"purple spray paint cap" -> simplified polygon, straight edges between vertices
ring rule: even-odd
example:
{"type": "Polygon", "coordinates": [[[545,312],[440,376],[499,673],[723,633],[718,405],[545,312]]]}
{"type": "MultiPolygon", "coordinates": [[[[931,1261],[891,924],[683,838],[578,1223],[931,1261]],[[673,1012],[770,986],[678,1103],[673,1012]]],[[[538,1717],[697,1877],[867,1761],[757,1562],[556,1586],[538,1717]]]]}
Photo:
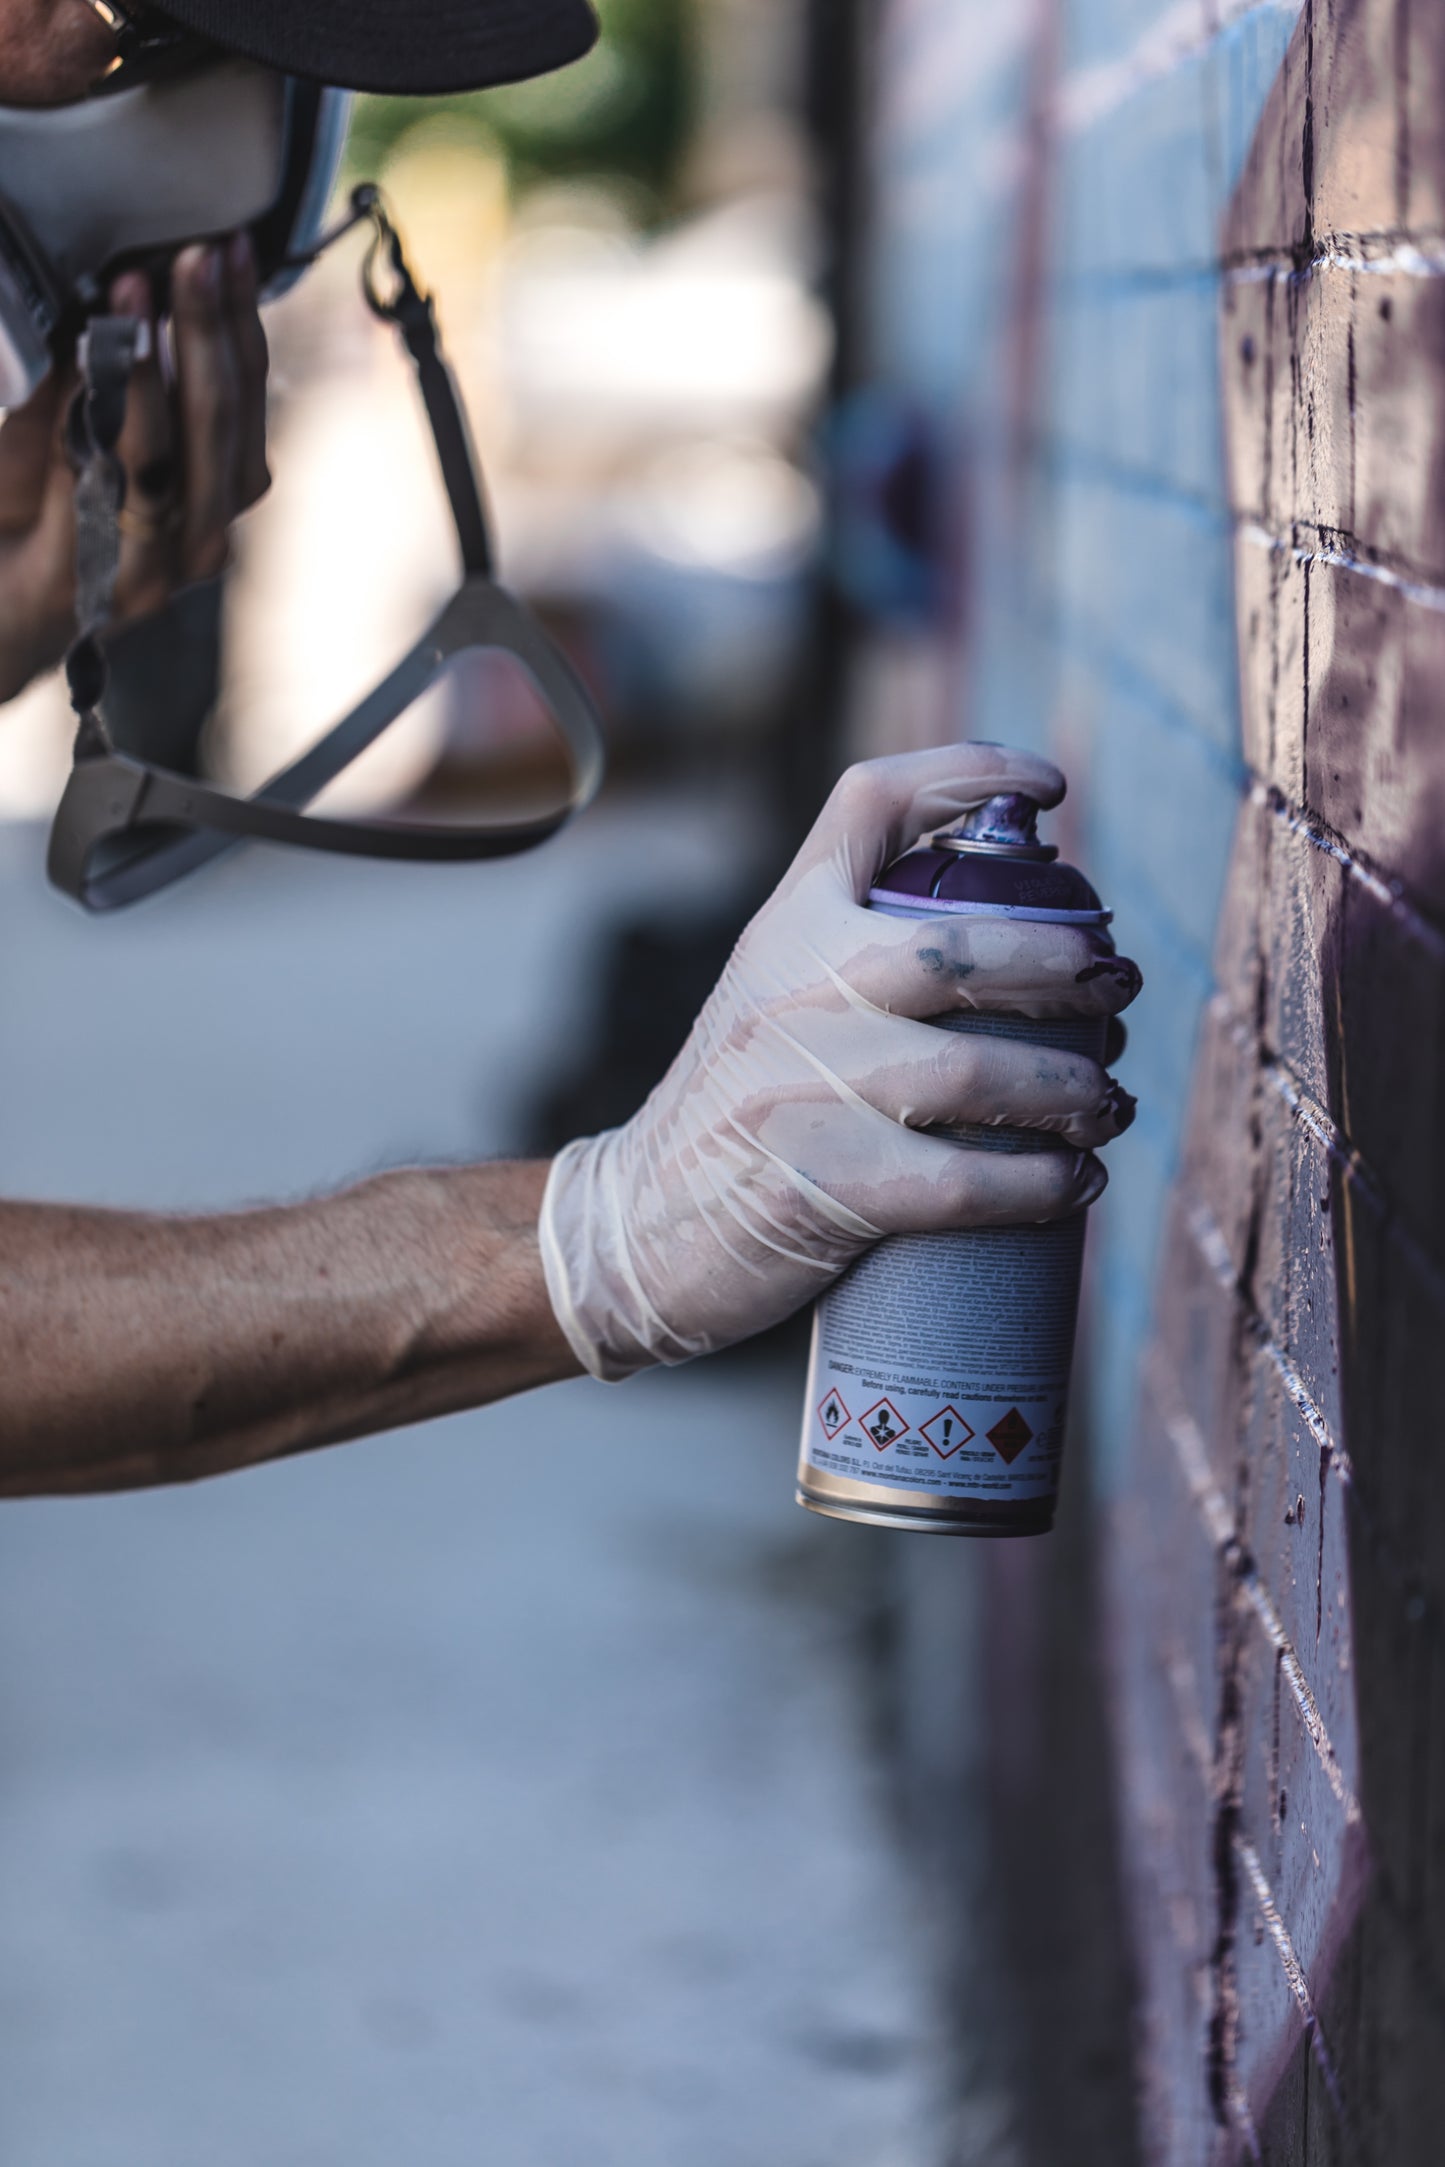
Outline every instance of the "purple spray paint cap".
{"type": "Polygon", "coordinates": [[[1038,803],[1023,793],[1004,793],[972,809],[956,827],[907,852],[889,865],[869,892],[869,903],[895,913],[922,916],[953,913],[1004,914],[1049,922],[1104,925],[1112,918],[1089,881],[1078,869],[1058,862],[1057,848],[1039,841],[1037,833],[1038,803]]]}

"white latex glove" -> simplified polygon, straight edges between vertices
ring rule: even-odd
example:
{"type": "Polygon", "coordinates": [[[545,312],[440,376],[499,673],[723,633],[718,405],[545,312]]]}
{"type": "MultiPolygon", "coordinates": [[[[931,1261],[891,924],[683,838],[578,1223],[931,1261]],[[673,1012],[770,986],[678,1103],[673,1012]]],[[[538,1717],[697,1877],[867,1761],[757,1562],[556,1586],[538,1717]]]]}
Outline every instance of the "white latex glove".
{"type": "Polygon", "coordinates": [[[961,1008],[1037,1017],[1113,1015],[1136,996],[1141,976],[1101,930],[962,916],[902,921],[862,907],[879,871],[910,844],[996,793],[1021,789],[1048,807],[1064,795],[1061,772],[1034,754],[978,742],[862,764],[845,773],[781,885],[742,934],[724,973],[667,1076],[626,1126],[568,1145],[551,1167],[539,1228],[553,1309],[580,1361],[606,1380],[719,1349],[788,1317],[884,1234],[1051,1220],[1095,1199],[1107,1178],[1088,1148],[1007,1154],[971,1148],[925,1131],[960,1121],[1038,1127],[1084,1147],[1108,1141],[1132,1119],[1133,1103],[1093,1060],[1008,1039],[944,1032],[921,1020],[961,1008]]]}

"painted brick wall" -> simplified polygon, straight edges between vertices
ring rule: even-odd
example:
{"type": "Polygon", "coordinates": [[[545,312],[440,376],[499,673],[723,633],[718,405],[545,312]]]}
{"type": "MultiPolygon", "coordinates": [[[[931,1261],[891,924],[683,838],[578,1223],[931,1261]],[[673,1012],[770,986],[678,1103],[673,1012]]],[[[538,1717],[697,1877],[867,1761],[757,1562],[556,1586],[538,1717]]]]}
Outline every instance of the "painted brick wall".
{"type": "Polygon", "coordinates": [[[1248,788],[1236,830],[1180,1176],[1171,1201],[1132,1486],[1117,1519],[1124,1792],[1135,1848],[1150,2133],[1161,2158],[1422,2163],[1445,2157],[1445,1956],[1441,1944],[1444,1499],[1436,1459],[1445,1431],[1445,1167],[1438,1131],[1445,967],[1445,502],[1440,495],[1445,427],[1445,11],[1400,0],[1317,0],[1305,11],[1262,117],[1226,224],[1221,354],[1248,788]]]}
{"type": "Polygon", "coordinates": [[[874,156],[874,373],[927,415],[963,511],[968,590],[941,637],[965,644],[966,669],[936,668],[932,728],[1048,745],[1067,761],[1073,782],[1066,837],[1102,884],[1151,986],[1135,1025],[1128,1077],[1142,1108],[1094,1238],[1101,1279],[1091,1373],[1100,1480],[1110,1488],[1124,1477],[1140,1347],[1148,1327],[1158,1240],[1177,1152],[1198,1022],[1211,987],[1211,948],[1243,776],[1217,345],[1224,217],[1248,144],[1298,17],[1291,0],[1039,0],[1001,8],[982,0],[882,0],[874,156]]]}
{"type": "MultiPolygon", "coordinates": [[[[1146,2153],[1175,2167],[1250,2158],[1404,2166],[1445,2158],[1445,1486],[1445,1144],[1436,1139],[1445,994],[1445,6],[1429,0],[1036,0],[1034,7],[884,0],[880,19],[874,240],[876,376],[927,415],[966,517],[965,587],[946,623],[916,632],[912,684],[931,688],[923,726],[1048,745],[1073,777],[1066,839],[1104,889],[1147,979],[1124,1071],[1142,1106],[1097,1224],[1083,1373],[1114,1686],[1119,1824],[1138,1972],[1146,2153]]],[[[993,1566],[984,1600],[1011,1719],[999,1738],[1016,1802],[1051,1780],[1047,1734],[1019,1732],[1052,1564],[1045,1546],[993,1566]]]]}

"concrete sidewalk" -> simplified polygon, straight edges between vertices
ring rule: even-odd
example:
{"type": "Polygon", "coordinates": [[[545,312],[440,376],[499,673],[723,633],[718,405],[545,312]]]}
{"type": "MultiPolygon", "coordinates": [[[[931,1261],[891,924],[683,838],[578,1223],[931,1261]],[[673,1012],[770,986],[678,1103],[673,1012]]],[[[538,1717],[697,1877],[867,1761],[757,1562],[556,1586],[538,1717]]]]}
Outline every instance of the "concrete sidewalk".
{"type": "MultiPolygon", "coordinates": [[[[788,1368],[732,1360],[609,1390],[588,1382],[191,1491],[4,1508],[0,1529],[0,2155],[10,2167],[935,2167],[938,2053],[924,1944],[864,1719],[853,1571],[867,1534],[807,1520],[790,1501],[798,1380],[788,1368]]],[[[529,1076],[565,1043],[586,992],[596,894],[633,902],[664,880],[707,900],[734,847],[725,810],[648,817],[608,808],[559,848],[513,867],[422,873],[252,856],[126,922],[89,924],[41,890],[38,835],[1,830],[3,1106],[0,1189],[180,1206],[297,1192],[392,1159],[500,1149],[529,1076]]]]}

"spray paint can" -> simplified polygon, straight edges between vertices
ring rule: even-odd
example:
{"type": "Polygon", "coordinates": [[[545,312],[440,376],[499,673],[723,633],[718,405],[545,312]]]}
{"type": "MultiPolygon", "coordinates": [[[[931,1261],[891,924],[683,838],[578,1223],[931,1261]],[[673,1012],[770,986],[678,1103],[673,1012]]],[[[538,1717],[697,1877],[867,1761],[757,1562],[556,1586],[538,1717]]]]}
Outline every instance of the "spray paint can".
{"type": "MultiPolygon", "coordinates": [[[[1021,1535],[1047,1532],[1053,1525],[1087,1220],[1082,1210],[1052,1223],[884,1239],[849,1269],[815,1307],[797,1495],[803,1506],[828,1516],[886,1526],[961,1535],[1021,1535]]],[[[1075,926],[1105,927],[1111,916],[1085,877],[1037,839],[1035,802],[1019,793],[993,798],[958,827],[895,860],[869,892],[868,906],[898,917],[991,916],[1075,926]]],[[[952,1013],[931,1020],[940,1028],[1004,1036],[1104,1058],[1105,1018],[1050,1020],[952,1013]]],[[[1012,1152],[1068,1147],[1040,1131],[965,1123],[942,1133],[976,1148],[1012,1152]]]]}

